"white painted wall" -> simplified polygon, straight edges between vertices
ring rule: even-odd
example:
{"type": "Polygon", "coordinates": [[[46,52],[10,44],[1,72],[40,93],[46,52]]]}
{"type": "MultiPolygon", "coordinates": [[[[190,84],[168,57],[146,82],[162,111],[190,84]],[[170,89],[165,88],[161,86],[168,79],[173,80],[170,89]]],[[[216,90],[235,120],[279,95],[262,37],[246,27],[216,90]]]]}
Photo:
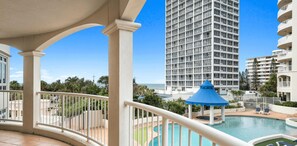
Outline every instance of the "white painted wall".
{"type": "Polygon", "coordinates": [[[285,114],[297,114],[297,108],[289,107],[281,106],[277,105],[269,104],[269,109],[271,109],[271,111],[285,114]]]}

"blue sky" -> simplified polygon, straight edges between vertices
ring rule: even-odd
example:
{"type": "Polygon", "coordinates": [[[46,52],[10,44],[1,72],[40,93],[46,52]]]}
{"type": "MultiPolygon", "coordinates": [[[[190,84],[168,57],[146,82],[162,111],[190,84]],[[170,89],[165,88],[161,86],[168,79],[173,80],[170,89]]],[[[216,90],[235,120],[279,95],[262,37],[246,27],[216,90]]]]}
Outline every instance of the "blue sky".
{"type": "MultiPolygon", "coordinates": [[[[94,75],[97,80],[100,76],[108,74],[108,38],[101,33],[103,27],[93,27],[73,34],[57,42],[49,47],[44,51],[46,54],[41,60],[41,78],[48,82],[52,82],[58,79],[64,79],[69,76],[77,76],[92,80],[94,75]]],[[[134,50],[133,54],[134,64],[134,69],[133,73],[138,83],[164,83],[165,53],[165,0],[148,0],[136,21],[142,24],[142,27],[134,33],[134,50]]],[[[276,49],[278,36],[277,35],[277,0],[241,0],[240,9],[240,70],[245,70],[245,59],[258,56],[266,55],[270,55],[272,50],[276,49]]],[[[19,51],[15,49],[11,49],[11,80],[17,80],[22,83],[23,60],[21,56],[17,54],[19,51]]]]}

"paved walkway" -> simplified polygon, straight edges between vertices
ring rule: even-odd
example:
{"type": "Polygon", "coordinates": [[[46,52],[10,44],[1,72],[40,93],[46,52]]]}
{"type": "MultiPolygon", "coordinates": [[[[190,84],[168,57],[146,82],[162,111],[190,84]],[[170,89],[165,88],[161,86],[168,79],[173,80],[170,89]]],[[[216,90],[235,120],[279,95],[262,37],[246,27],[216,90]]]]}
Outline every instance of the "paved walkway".
{"type": "MultiPolygon", "coordinates": [[[[272,118],[281,120],[285,120],[287,118],[293,117],[297,117],[297,115],[293,115],[278,113],[270,111],[270,114],[266,115],[257,113],[254,111],[256,110],[246,109],[246,111],[240,112],[235,112],[225,113],[227,117],[228,116],[252,116],[259,117],[272,118]]],[[[195,118],[192,119],[195,120],[205,124],[208,124],[209,122],[209,120],[203,120],[195,118]]],[[[219,120],[215,120],[215,122],[219,122],[221,119],[221,115],[219,114],[215,114],[215,117],[219,118],[217,119],[219,120]]]]}
{"type": "Polygon", "coordinates": [[[240,112],[226,113],[226,115],[235,115],[236,117],[236,115],[240,116],[238,115],[243,116],[250,116],[261,117],[272,118],[276,119],[285,120],[287,118],[296,116],[297,115],[293,115],[278,113],[270,111],[270,114],[266,115],[262,114],[258,114],[254,111],[256,110],[249,110],[249,109],[243,112],[240,112]]]}
{"type": "Polygon", "coordinates": [[[70,146],[60,141],[55,140],[48,138],[40,136],[28,134],[24,134],[19,132],[8,131],[0,130],[0,146],[70,146]]]}

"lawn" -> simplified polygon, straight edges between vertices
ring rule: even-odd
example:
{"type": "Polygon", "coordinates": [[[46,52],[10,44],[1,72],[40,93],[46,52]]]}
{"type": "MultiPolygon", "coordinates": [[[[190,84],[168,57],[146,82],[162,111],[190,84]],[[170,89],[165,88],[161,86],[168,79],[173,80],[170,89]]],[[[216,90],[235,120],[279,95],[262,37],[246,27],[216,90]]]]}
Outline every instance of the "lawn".
{"type": "Polygon", "coordinates": [[[134,140],[138,142],[139,144],[144,145],[147,140],[147,130],[151,128],[149,127],[150,128],[144,127],[146,128],[139,128],[137,131],[137,128],[134,132],[134,140]],[[143,133],[143,139],[142,136],[142,131],[143,133]]]}
{"type": "Polygon", "coordinates": [[[254,146],[267,146],[269,144],[274,144],[272,145],[277,146],[276,142],[279,141],[283,141],[293,145],[297,144],[297,143],[292,142],[292,140],[290,140],[283,138],[278,138],[276,139],[270,140],[259,143],[254,146]]]}

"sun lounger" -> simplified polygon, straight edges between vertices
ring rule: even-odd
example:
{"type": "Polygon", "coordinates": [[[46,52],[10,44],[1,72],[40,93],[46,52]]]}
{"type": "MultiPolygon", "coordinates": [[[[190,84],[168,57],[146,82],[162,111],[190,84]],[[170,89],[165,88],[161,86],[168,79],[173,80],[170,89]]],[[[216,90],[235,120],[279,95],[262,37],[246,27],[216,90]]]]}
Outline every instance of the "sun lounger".
{"type": "Polygon", "coordinates": [[[259,114],[261,110],[260,109],[259,107],[256,107],[256,113],[259,114]]]}
{"type": "Polygon", "coordinates": [[[295,146],[293,145],[283,141],[279,141],[275,143],[277,143],[277,146],[295,146]]]}
{"type": "Polygon", "coordinates": [[[263,114],[267,115],[271,113],[270,112],[269,108],[265,108],[263,114]]]}

